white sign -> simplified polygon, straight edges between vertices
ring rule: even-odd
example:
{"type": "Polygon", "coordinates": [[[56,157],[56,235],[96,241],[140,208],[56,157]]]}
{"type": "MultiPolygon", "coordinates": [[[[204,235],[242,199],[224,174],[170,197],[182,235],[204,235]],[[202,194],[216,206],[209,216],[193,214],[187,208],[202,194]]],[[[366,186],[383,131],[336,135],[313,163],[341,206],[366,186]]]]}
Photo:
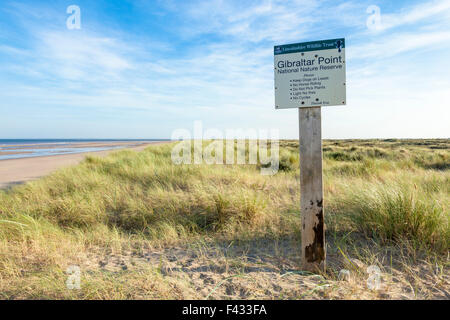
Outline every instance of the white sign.
{"type": "Polygon", "coordinates": [[[346,105],[345,39],[333,39],[327,40],[276,46],[274,48],[275,97],[275,105],[276,109],[323,106],[346,105]]]}

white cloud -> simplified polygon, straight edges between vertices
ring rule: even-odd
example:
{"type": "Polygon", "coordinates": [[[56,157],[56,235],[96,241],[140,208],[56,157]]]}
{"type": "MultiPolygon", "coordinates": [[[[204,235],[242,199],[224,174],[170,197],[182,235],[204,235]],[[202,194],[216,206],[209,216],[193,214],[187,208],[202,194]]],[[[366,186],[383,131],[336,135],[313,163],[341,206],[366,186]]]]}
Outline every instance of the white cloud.
{"type": "Polygon", "coordinates": [[[37,60],[43,59],[52,65],[52,71],[57,72],[61,78],[68,79],[77,79],[88,78],[100,73],[111,75],[132,68],[131,64],[122,53],[126,50],[126,45],[114,39],[102,37],[91,36],[74,32],[56,32],[46,31],[38,34],[38,47],[36,51],[39,56],[37,60]]]}
{"type": "Polygon", "coordinates": [[[284,1],[274,0],[243,2],[239,1],[232,1],[214,0],[212,1],[204,1],[184,2],[176,7],[168,6],[171,9],[180,12],[185,23],[182,27],[185,36],[191,36],[199,34],[217,33],[222,35],[235,37],[240,42],[247,41],[252,42],[290,40],[298,39],[307,36],[312,24],[317,20],[316,11],[319,7],[319,2],[315,0],[293,1],[284,1]]]}
{"type": "MultiPolygon", "coordinates": [[[[419,22],[426,19],[435,19],[438,17],[443,17],[450,20],[450,0],[437,0],[435,1],[430,1],[423,3],[421,3],[411,8],[403,10],[399,13],[392,13],[392,14],[381,12],[381,23],[380,28],[376,31],[384,31],[396,27],[404,25],[408,25],[419,22]]],[[[447,24],[449,21],[447,20],[447,24]]]]}
{"type": "Polygon", "coordinates": [[[347,59],[359,59],[374,58],[381,59],[397,55],[414,50],[425,49],[433,51],[437,48],[441,48],[450,47],[450,31],[416,31],[412,32],[406,32],[398,33],[381,37],[369,42],[348,47],[347,59]]]}

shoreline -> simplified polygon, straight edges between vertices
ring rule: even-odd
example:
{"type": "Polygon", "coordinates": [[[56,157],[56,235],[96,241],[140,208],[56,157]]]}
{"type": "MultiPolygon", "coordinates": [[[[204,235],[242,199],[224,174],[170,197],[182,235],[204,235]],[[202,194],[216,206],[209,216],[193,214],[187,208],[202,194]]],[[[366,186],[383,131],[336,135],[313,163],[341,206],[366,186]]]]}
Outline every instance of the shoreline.
{"type": "Polygon", "coordinates": [[[88,155],[105,156],[112,152],[122,150],[128,150],[141,151],[151,145],[166,143],[171,141],[152,141],[150,142],[143,142],[138,145],[133,146],[125,145],[122,147],[116,145],[115,148],[105,150],[85,152],[44,156],[28,157],[21,158],[0,160],[0,189],[7,189],[16,185],[22,184],[26,182],[38,179],[51,173],[58,169],[78,164],[88,155]]]}
{"type": "Polygon", "coordinates": [[[161,142],[156,140],[128,141],[112,141],[108,142],[102,141],[63,142],[59,143],[49,142],[41,142],[32,144],[28,143],[24,144],[2,144],[0,139],[0,161],[13,159],[30,158],[59,155],[104,151],[115,149],[128,148],[137,147],[141,145],[153,142],[161,142]]]}

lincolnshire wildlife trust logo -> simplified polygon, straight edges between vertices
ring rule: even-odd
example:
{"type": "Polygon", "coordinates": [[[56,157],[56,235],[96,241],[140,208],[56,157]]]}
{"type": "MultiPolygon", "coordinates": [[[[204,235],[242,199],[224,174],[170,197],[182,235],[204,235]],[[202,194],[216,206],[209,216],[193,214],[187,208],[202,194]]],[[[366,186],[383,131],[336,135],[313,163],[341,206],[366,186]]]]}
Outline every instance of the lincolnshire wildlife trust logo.
{"type": "Polygon", "coordinates": [[[261,175],[272,175],[278,172],[279,166],[279,132],[275,129],[270,130],[240,129],[227,129],[223,135],[223,132],[217,129],[209,129],[203,132],[202,121],[195,121],[193,135],[188,129],[178,129],[173,132],[172,136],[172,140],[182,140],[174,146],[171,154],[172,162],[177,165],[186,164],[254,164],[258,164],[258,159],[261,166],[260,171],[261,175]],[[224,158],[224,149],[225,151],[225,161],[224,158]]]}
{"type": "Polygon", "coordinates": [[[336,42],[336,46],[337,48],[339,53],[342,51],[341,46],[342,48],[342,44],[341,40],[339,40],[336,42]]]}

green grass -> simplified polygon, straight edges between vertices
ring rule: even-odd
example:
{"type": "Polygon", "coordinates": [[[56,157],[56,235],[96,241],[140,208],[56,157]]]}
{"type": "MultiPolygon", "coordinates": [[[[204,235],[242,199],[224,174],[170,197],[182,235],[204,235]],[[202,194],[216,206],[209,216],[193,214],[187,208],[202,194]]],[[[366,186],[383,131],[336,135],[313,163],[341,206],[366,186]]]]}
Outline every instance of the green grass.
{"type": "MultiPolygon", "coordinates": [[[[141,152],[119,151],[105,157],[88,156],[80,165],[58,171],[49,176],[9,190],[0,191],[0,286],[1,298],[72,298],[81,297],[64,291],[64,284],[59,281],[68,265],[80,262],[93,250],[129,247],[135,249],[144,246],[166,246],[197,241],[224,241],[263,239],[298,238],[300,228],[299,203],[299,172],[298,141],[281,141],[280,146],[280,171],[274,176],[260,176],[260,165],[174,165],[171,161],[171,145],[152,146],[141,152]]],[[[412,243],[414,250],[445,258],[450,244],[449,210],[450,179],[449,162],[450,140],[343,140],[324,142],[324,181],[326,225],[328,238],[346,234],[353,234],[374,242],[380,247],[404,243],[412,243]]],[[[153,271],[122,275],[95,273],[89,276],[82,298],[153,298],[145,293],[133,295],[133,290],[119,284],[123,281],[132,281],[137,284],[141,278],[152,278],[155,297],[182,298],[186,296],[181,289],[166,282],[153,271]]]]}

